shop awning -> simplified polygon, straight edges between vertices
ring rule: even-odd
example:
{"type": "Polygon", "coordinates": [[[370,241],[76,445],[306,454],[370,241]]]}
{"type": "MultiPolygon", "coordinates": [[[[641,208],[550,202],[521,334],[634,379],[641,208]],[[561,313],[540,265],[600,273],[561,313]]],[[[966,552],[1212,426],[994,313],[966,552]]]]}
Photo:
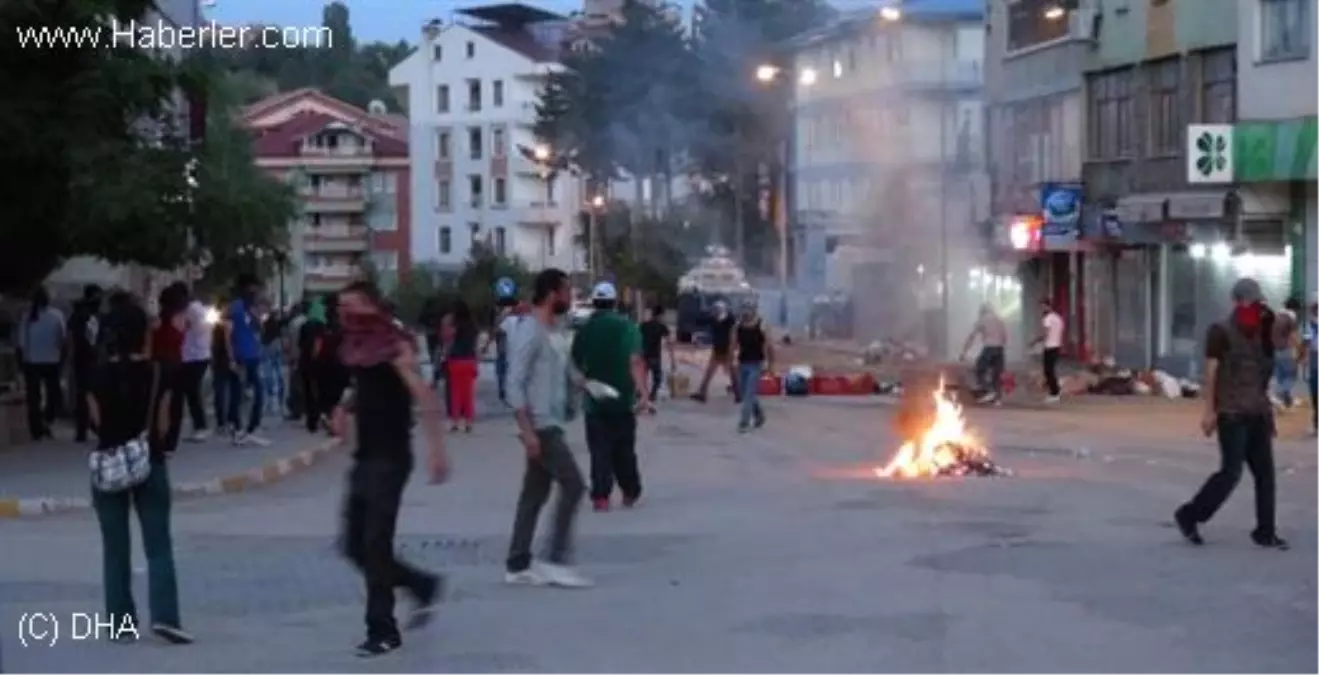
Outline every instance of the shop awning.
{"type": "Polygon", "coordinates": [[[1168,194],[1167,219],[1174,220],[1192,221],[1197,220],[1218,220],[1227,216],[1226,201],[1229,194],[1227,190],[1201,191],[1168,194]]]}
{"type": "Polygon", "coordinates": [[[1164,208],[1169,196],[1163,192],[1154,194],[1141,194],[1126,196],[1119,199],[1115,209],[1119,222],[1124,225],[1158,222],[1164,220],[1164,208]]]}

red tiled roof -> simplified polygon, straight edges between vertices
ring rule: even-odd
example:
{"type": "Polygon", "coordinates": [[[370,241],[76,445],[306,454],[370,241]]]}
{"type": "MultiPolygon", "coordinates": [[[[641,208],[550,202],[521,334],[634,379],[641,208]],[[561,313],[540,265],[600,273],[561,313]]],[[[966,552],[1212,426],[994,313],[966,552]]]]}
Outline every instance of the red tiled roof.
{"type": "Polygon", "coordinates": [[[495,26],[477,26],[470,29],[475,32],[535,62],[542,63],[558,62],[559,50],[541,43],[528,33],[522,30],[503,28],[495,26]]]}
{"type": "Polygon", "coordinates": [[[259,118],[277,109],[295,104],[303,99],[312,99],[330,109],[342,113],[339,121],[368,126],[382,134],[390,135],[405,141],[407,137],[407,125],[406,118],[398,115],[372,116],[366,111],[346,102],[328,95],[315,88],[306,87],[276,94],[251,104],[244,109],[242,119],[249,127],[254,126],[259,118]]]}
{"type": "Polygon", "coordinates": [[[409,156],[407,142],[391,134],[330,115],[315,112],[296,115],[282,124],[252,130],[254,137],[253,151],[257,158],[289,158],[299,156],[301,143],[303,139],[324,129],[332,123],[346,124],[373,142],[374,156],[397,158],[409,156]]]}

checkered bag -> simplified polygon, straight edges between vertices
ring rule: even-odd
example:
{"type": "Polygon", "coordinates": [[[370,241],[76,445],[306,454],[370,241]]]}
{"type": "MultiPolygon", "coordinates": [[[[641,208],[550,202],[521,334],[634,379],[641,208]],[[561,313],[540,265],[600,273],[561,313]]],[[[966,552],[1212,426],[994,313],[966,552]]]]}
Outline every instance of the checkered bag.
{"type": "Polygon", "coordinates": [[[104,450],[96,450],[90,453],[89,462],[92,488],[103,493],[116,493],[125,491],[144,483],[149,476],[151,471],[149,442],[145,434],[116,448],[104,450]]]}
{"type": "Polygon", "coordinates": [[[153,363],[152,385],[147,407],[147,415],[142,432],[138,437],[114,448],[93,450],[88,457],[92,489],[102,493],[119,493],[133,488],[145,482],[151,474],[150,449],[150,434],[158,402],[160,379],[159,364],[153,363]]]}

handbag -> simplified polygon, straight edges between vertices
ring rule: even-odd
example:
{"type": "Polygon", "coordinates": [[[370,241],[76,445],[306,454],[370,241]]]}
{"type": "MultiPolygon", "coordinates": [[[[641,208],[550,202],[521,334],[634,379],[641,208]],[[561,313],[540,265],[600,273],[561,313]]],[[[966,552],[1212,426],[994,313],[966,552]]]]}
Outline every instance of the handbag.
{"type": "Polygon", "coordinates": [[[147,417],[142,433],[137,437],[115,448],[93,450],[88,457],[92,488],[98,492],[110,494],[126,491],[144,483],[151,474],[150,445],[149,438],[156,409],[160,378],[159,364],[153,362],[151,392],[147,407],[147,417]]]}

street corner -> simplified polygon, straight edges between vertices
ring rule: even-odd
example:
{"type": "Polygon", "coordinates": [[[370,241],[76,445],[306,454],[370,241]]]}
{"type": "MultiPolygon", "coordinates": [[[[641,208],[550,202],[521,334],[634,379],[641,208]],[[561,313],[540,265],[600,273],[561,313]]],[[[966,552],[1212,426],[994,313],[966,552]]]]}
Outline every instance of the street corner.
{"type": "MultiPolygon", "coordinates": [[[[185,481],[176,483],[171,490],[175,496],[184,499],[241,493],[276,483],[319,464],[343,447],[341,439],[327,439],[313,446],[263,464],[255,468],[203,481],[185,481]]],[[[8,497],[0,498],[0,519],[33,518],[89,510],[92,506],[92,499],[85,497],[8,497]]]]}

